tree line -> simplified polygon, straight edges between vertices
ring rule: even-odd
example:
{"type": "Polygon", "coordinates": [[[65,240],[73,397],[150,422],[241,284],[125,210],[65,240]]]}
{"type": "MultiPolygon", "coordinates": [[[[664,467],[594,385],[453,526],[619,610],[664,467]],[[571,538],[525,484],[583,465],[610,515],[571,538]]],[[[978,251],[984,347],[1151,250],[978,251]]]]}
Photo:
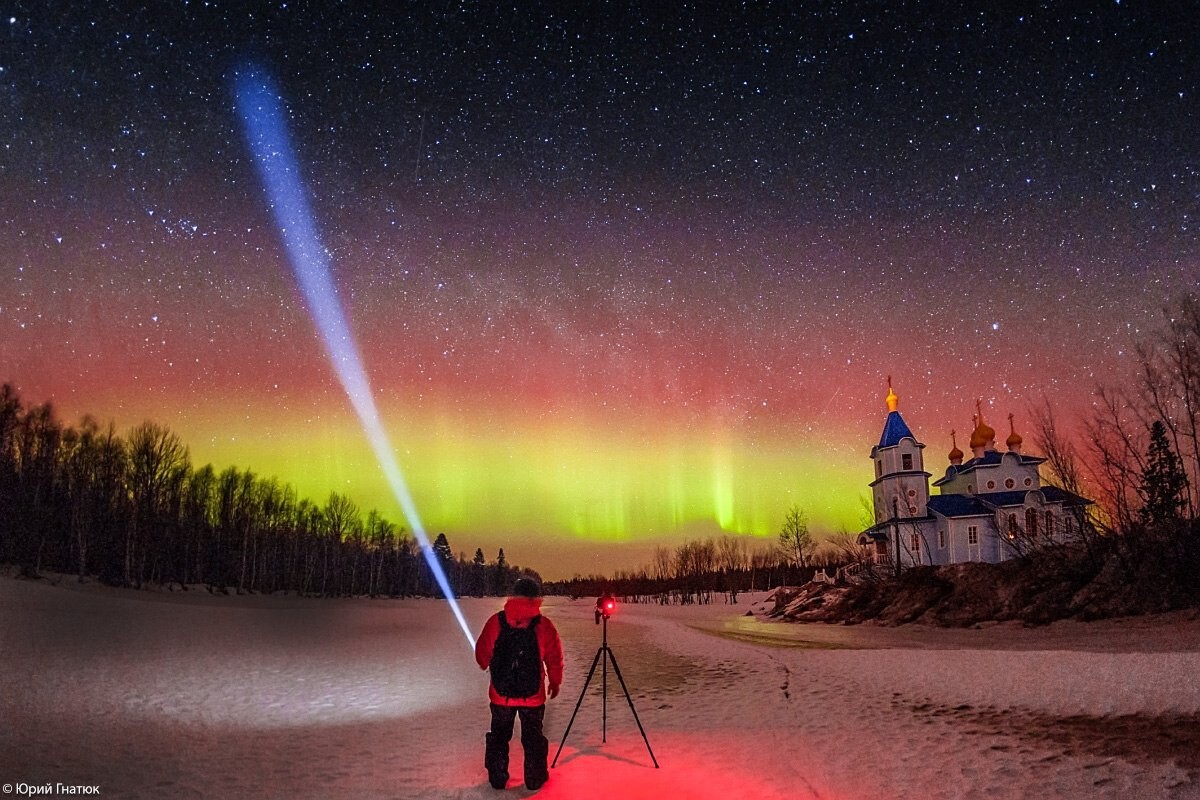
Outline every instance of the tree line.
{"type": "Polygon", "coordinates": [[[607,591],[625,601],[669,604],[708,604],[719,598],[736,605],[739,593],[768,590],[783,585],[799,585],[810,581],[820,569],[831,575],[850,559],[843,540],[837,536],[821,547],[809,530],[805,514],[797,505],[787,511],[780,532],[774,541],[728,534],[683,542],[674,548],[659,546],[654,549],[650,564],[636,569],[617,571],[611,578],[598,575],[576,576],[568,580],[546,583],[546,593],[566,595],[575,598],[600,595],[607,591]]]}
{"type": "MultiPolygon", "coordinates": [[[[0,559],[32,577],[46,570],[96,578],[113,585],[139,587],[148,584],[205,585],[214,590],[297,593],[324,596],[402,596],[438,594],[435,580],[414,536],[371,509],[365,516],[349,497],[333,492],[322,506],[299,496],[292,486],[233,467],[218,471],[210,465],[194,468],[179,436],[149,421],[120,436],[111,422],[106,428],[87,415],[76,428],[60,423],[49,403],[26,407],[11,384],[0,386],[0,559]]],[[[478,549],[473,561],[453,554],[443,533],[432,547],[456,594],[503,594],[519,575],[536,573],[508,564],[502,551],[489,563],[478,549]]]]}

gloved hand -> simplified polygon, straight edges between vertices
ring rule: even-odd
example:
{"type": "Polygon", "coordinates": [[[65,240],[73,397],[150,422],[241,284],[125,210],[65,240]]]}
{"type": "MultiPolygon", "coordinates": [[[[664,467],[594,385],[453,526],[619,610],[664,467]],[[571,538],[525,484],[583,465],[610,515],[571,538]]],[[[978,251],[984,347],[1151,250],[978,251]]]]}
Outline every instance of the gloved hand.
{"type": "Polygon", "coordinates": [[[548,688],[548,696],[551,700],[558,696],[560,690],[560,686],[554,684],[550,684],[548,688]]]}

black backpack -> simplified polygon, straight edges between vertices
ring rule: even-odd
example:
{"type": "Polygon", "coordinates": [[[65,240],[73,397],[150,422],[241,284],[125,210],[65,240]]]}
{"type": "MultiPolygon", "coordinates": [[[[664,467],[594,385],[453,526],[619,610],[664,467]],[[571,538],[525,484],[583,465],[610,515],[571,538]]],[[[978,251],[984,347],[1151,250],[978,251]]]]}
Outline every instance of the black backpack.
{"type": "Polygon", "coordinates": [[[524,698],[536,695],[541,687],[541,655],[536,633],[537,626],[541,619],[540,615],[534,617],[527,628],[517,628],[508,624],[505,614],[502,610],[498,615],[500,629],[489,666],[493,686],[500,695],[507,698],[524,698]]]}

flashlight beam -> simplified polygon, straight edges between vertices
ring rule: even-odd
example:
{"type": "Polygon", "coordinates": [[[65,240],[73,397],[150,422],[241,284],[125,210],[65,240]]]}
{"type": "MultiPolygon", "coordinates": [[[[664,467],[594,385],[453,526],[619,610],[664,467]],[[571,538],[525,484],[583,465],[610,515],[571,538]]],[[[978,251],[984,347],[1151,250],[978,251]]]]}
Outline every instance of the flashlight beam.
{"type": "Polygon", "coordinates": [[[333,282],[327,250],[322,246],[290,141],[279,93],[264,71],[252,66],[237,73],[235,80],[236,105],[246,138],[265,189],[293,271],[336,374],[350,400],[381,469],[421,547],[424,557],[471,647],[475,640],[451,589],[447,577],[431,545],[381,419],[356,344],[333,282]]]}

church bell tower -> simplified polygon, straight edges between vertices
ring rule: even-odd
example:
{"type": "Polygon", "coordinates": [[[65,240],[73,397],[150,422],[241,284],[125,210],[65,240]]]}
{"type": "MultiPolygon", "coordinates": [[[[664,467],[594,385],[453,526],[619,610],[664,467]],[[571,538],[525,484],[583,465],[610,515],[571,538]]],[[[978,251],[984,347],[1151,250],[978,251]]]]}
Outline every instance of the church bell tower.
{"type": "Polygon", "coordinates": [[[899,397],[894,393],[889,375],[886,401],[889,411],[879,443],[871,452],[876,478],[871,484],[875,523],[880,523],[896,517],[900,519],[925,517],[928,513],[929,483],[930,474],[924,471],[922,451],[926,445],[918,442],[898,411],[899,397]]]}

